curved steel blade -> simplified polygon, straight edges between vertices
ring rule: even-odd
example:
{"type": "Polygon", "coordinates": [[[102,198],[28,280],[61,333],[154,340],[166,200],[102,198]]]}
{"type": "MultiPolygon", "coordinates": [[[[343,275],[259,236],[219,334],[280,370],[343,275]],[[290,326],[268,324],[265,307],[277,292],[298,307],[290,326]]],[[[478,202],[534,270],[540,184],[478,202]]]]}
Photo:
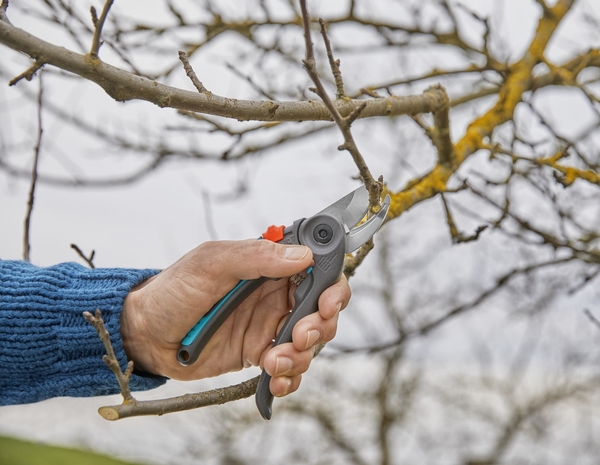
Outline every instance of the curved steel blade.
{"type": "Polygon", "coordinates": [[[387,194],[380,211],[359,227],[349,231],[346,236],[346,249],[345,253],[350,253],[357,249],[371,238],[375,234],[382,224],[386,216],[389,209],[391,200],[389,195],[387,194]]]}
{"type": "Polygon", "coordinates": [[[334,217],[340,221],[349,229],[355,226],[367,213],[369,204],[369,196],[368,192],[364,186],[362,186],[340,199],[317,214],[325,214],[334,217]]]}

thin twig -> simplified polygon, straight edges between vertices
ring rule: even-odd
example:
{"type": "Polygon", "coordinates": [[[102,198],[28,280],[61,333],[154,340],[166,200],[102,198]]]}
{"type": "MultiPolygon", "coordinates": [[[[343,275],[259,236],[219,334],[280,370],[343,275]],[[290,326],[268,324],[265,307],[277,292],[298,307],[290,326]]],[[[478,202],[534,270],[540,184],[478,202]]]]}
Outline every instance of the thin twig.
{"type": "MultiPolygon", "coordinates": [[[[371,212],[377,212],[379,208],[382,189],[383,186],[373,178],[367,165],[352,136],[351,127],[352,122],[359,116],[366,105],[362,104],[351,113],[352,119],[342,117],[335,105],[327,93],[321,80],[317,72],[312,40],[310,33],[310,18],[306,2],[306,0],[300,0],[303,23],[306,53],[306,57],[303,61],[304,66],[309,76],[315,85],[315,93],[317,93],[329,111],[333,119],[340,129],[344,138],[344,143],[337,148],[340,150],[347,150],[351,155],[355,163],[359,170],[360,176],[369,193],[371,212]]],[[[328,41],[327,34],[323,23],[321,23],[322,28],[321,32],[325,40],[328,41]]],[[[335,61],[332,54],[331,60],[335,61]]],[[[329,45],[329,53],[331,49],[329,45]]],[[[339,66],[337,70],[339,73],[339,66]]]]}
{"type": "Polygon", "coordinates": [[[275,101],[277,99],[267,91],[258,85],[249,75],[245,75],[231,64],[226,62],[226,67],[231,71],[237,76],[247,81],[249,85],[253,88],[259,93],[269,100],[275,101]]]}
{"type": "Polygon", "coordinates": [[[586,309],[583,310],[584,313],[597,328],[600,329],[600,320],[599,320],[592,314],[590,310],[586,309]]]}
{"type": "Polygon", "coordinates": [[[133,361],[129,361],[126,369],[123,374],[120,367],[110,340],[110,335],[106,329],[99,309],[96,310],[94,315],[87,311],[83,312],[84,317],[96,330],[106,350],[107,354],[103,356],[103,360],[113,373],[117,379],[125,404],[136,403],[136,401],[131,394],[129,383],[130,378],[133,371],[133,361]]]}
{"type": "Polygon", "coordinates": [[[113,421],[129,417],[153,415],[160,415],[183,411],[215,405],[220,405],[235,400],[247,398],[255,394],[259,376],[241,383],[223,388],[219,388],[203,392],[184,395],[165,399],[142,401],[137,400],[132,403],[124,403],[120,405],[104,406],[99,408],[98,412],[103,418],[113,421]]]}
{"type": "Polygon", "coordinates": [[[92,250],[89,257],[87,257],[79,247],[75,244],[70,244],[70,247],[75,250],[80,257],[87,263],[90,268],[94,269],[95,267],[93,261],[95,254],[95,250],[92,250]]]}
{"type": "Polygon", "coordinates": [[[430,137],[431,133],[432,130],[430,126],[426,123],[421,114],[417,114],[415,115],[410,115],[411,119],[423,130],[428,137],[430,137]]]}
{"type": "Polygon", "coordinates": [[[361,88],[359,91],[360,95],[367,95],[373,98],[382,98],[382,96],[377,93],[377,92],[373,90],[369,90],[368,88],[361,88]]]}
{"type": "Polygon", "coordinates": [[[191,65],[189,62],[186,52],[180,51],[178,53],[180,61],[181,61],[184,67],[186,74],[192,82],[194,86],[195,86],[199,93],[206,94],[210,94],[210,92],[206,89],[202,83],[198,78],[191,65]]]}
{"type": "Polygon", "coordinates": [[[36,72],[43,67],[45,63],[42,61],[34,60],[30,67],[14,78],[9,82],[9,86],[13,86],[23,79],[26,79],[27,81],[31,81],[36,72]]]}
{"type": "Polygon", "coordinates": [[[340,60],[335,60],[332,50],[330,41],[327,34],[324,21],[320,17],[319,22],[321,28],[320,30],[324,41],[330,66],[334,77],[337,91],[336,92],[336,99],[341,99],[346,97],[342,76],[339,66],[340,66],[340,60]]]}
{"type": "Polygon", "coordinates": [[[457,227],[452,214],[449,207],[444,194],[440,194],[445,211],[446,217],[447,222],[451,236],[452,242],[455,244],[470,242],[477,240],[482,232],[487,229],[488,225],[483,225],[478,227],[473,235],[466,235],[459,231],[457,227]]]}
{"type": "Polygon", "coordinates": [[[355,254],[346,256],[345,261],[344,273],[347,279],[353,276],[356,270],[364,260],[369,253],[374,247],[373,239],[371,238],[364,244],[363,244],[355,254]]]}
{"type": "Polygon", "coordinates": [[[335,348],[338,353],[356,353],[360,352],[373,353],[380,352],[403,344],[408,340],[415,337],[426,335],[441,326],[449,320],[476,308],[484,302],[498,293],[515,277],[521,275],[525,275],[538,270],[562,264],[569,263],[575,259],[572,257],[555,259],[514,269],[497,278],[493,285],[481,293],[470,302],[456,306],[442,315],[411,329],[401,333],[398,338],[391,341],[376,345],[372,345],[357,348],[340,346],[333,343],[328,344],[335,348]]]}
{"type": "Polygon", "coordinates": [[[6,17],[6,12],[9,5],[9,0],[3,0],[1,4],[0,5],[0,21],[4,21],[10,24],[11,24],[7,16],[6,17]]]}
{"type": "Polygon", "coordinates": [[[31,219],[35,197],[35,192],[38,175],[38,171],[39,157],[41,149],[43,130],[42,119],[43,85],[42,76],[40,73],[39,80],[39,89],[37,103],[37,117],[38,131],[36,143],[34,149],[34,156],[28,200],[27,209],[24,225],[23,248],[23,259],[26,261],[30,261],[30,233],[31,219]]]}
{"type": "Polygon", "coordinates": [[[110,335],[106,329],[102,318],[101,311],[97,309],[94,315],[86,311],[82,313],[84,317],[95,329],[106,350],[107,354],[103,356],[103,360],[116,377],[123,397],[122,405],[102,406],[98,411],[103,418],[112,421],[128,417],[150,415],[160,415],[213,405],[217,405],[249,397],[255,394],[258,381],[258,376],[242,383],[227,387],[165,399],[142,401],[138,401],[132,396],[129,384],[134,367],[134,361],[128,361],[126,371],[122,372],[110,340],[110,335]]]}
{"type": "Polygon", "coordinates": [[[101,14],[98,19],[95,8],[91,7],[92,20],[94,24],[94,33],[90,50],[90,55],[93,57],[98,57],[99,49],[101,45],[101,34],[104,24],[114,0],[106,0],[101,14]]]}

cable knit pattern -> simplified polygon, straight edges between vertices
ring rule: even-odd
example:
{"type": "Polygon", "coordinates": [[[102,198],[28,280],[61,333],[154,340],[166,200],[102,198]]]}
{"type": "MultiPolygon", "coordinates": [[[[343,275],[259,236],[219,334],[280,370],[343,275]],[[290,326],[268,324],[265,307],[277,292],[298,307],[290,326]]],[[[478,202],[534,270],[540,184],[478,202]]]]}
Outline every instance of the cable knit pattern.
{"type": "MultiPolygon", "coordinates": [[[[105,350],[95,330],[82,316],[83,311],[93,312],[100,309],[119,363],[125,369],[127,361],[120,334],[120,316],[125,298],[133,286],[156,274],[157,270],[111,269],[89,269],[74,263],[67,263],[45,268],[39,268],[26,262],[0,260],[0,405],[6,405],[35,402],[58,396],[93,396],[119,393],[119,388],[115,377],[102,360],[105,350]]],[[[165,378],[141,374],[133,374],[130,385],[132,390],[148,390],[165,383],[165,378]]]]}

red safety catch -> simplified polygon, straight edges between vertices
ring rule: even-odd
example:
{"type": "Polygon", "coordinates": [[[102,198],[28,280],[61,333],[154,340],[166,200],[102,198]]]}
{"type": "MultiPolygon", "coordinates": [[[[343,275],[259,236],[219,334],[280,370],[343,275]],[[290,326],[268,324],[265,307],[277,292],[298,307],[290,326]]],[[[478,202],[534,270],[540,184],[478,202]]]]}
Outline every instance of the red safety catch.
{"type": "Polygon", "coordinates": [[[267,228],[267,230],[262,234],[262,238],[268,240],[275,242],[278,242],[282,240],[284,236],[284,232],[285,226],[278,226],[272,225],[267,228]]]}

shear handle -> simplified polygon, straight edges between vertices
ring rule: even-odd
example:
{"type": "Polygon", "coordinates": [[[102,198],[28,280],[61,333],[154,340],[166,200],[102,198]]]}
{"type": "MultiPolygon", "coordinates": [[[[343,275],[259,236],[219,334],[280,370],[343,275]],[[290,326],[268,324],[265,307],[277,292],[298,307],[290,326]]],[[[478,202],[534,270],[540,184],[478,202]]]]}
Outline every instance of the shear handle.
{"type": "MultiPolygon", "coordinates": [[[[345,232],[342,225],[335,219],[329,216],[320,215],[307,220],[301,225],[299,237],[301,243],[312,248],[315,264],[313,268],[294,293],[295,305],[276,338],[272,346],[292,342],[292,333],[295,326],[302,318],[317,311],[319,297],[324,291],[340,279],[343,269],[345,253],[345,232]],[[323,230],[324,225],[328,226],[332,236],[330,240],[324,244],[317,242],[318,233],[323,230]]],[[[260,375],[255,398],[257,407],[262,417],[267,420],[271,418],[273,397],[269,387],[271,377],[264,369],[260,375]]]]}
{"type": "Polygon", "coordinates": [[[194,363],[217,330],[237,307],[251,294],[270,278],[265,277],[261,277],[253,280],[242,280],[209,310],[188,333],[182,342],[177,353],[177,359],[183,366],[188,366],[194,363]]]}

